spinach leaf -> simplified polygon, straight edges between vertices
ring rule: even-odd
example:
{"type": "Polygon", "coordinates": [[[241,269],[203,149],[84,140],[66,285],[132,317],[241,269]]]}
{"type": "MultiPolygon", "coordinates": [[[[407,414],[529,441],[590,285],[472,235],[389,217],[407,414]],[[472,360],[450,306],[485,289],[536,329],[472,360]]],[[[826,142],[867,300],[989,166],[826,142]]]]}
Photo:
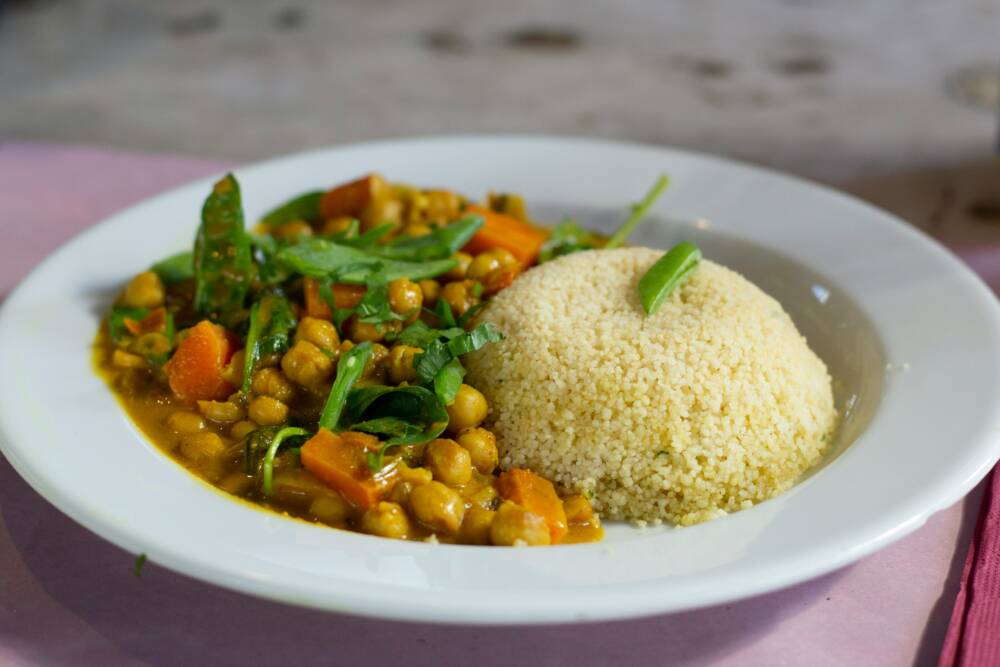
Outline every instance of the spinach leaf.
{"type": "Polygon", "coordinates": [[[397,314],[392,310],[389,302],[388,285],[384,272],[380,269],[375,269],[366,281],[367,288],[363,297],[354,310],[359,321],[376,325],[395,320],[402,320],[406,318],[406,314],[397,314]]]}
{"type": "Polygon", "coordinates": [[[195,310],[232,328],[245,316],[244,303],[254,268],[249,234],[245,230],[239,185],[231,173],[215,184],[202,209],[202,221],[196,237],[194,255],[195,292],[194,301],[195,310]]]}
{"type": "Polygon", "coordinates": [[[489,343],[493,343],[501,341],[504,338],[495,325],[489,322],[486,322],[479,325],[470,331],[452,339],[448,343],[448,349],[453,355],[457,357],[479,349],[489,343]]]}
{"type": "Polygon", "coordinates": [[[458,358],[452,358],[446,365],[442,367],[434,378],[433,383],[435,393],[442,405],[449,406],[453,404],[456,396],[466,372],[464,367],[461,363],[458,358]]]}
{"type": "Polygon", "coordinates": [[[449,303],[443,299],[439,299],[430,313],[436,316],[445,327],[453,327],[457,326],[457,322],[455,318],[449,303]]]}
{"type": "Polygon", "coordinates": [[[332,239],[344,245],[363,249],[370,248],[376,244],[378,240],[393,230],[395,227],[392,223],[387,223],[376,227],[364,233],[356,235],[350,235],[343,240],[332,239]]]}
{"type": "Polygon", "coordinates": [[[492,323],[482,323],[472,330],[452,338],[445,343],[439,340],[432,342],[423,353],[416,356],[414,360],[414,367],[418,378],[423,382],[428,383],[434,381],[440,371],[453,359],[481,348],[488,343],[498,342],[504,338],[492,323]]]}
{"type": "Polygon", "coordinates": [[[435,329],[420,320],[418,320],[406,328],[397,336],[396,341],[403,344],[415,347],[424,348],[428,347],[432,342],[440,338],[451,339],[466,332],[460,327],[451,327],[444,329],[435,329]]]}
{"type": "Polygon", "coordinates": [[[379,451],[367,455],[369,467],[375,472],[383,467],[384,454],[391,448],[400,445],[424,443],[439,436],[447,425],[448,415],[434,393],[423,387],[417,386],[400,387],[373,386],[356,389],[349,396],[344,416],[354,429],[380,433],[393,436],[381,444],[379,451]]]}
{"type": "Polygon", "coordinates": [[[261,219],[261,223],[269,229],[272,229],[296,220],[315,221],[320,219],[319,203],[325,191],[309,191],[290,200],[270,211],[261,219]]]}
{"type": "Polygon", "coordinates": [[[250,311],[248,332],[246,337],[245,354],[241,392],[245,393],[249,391],[253,373],[259,360],[264,356],[283,353],[288,349],[291,333],[297,323],[294,312],[288,300],[281,295],[266,295],[254,303],[250,311]]]}
{"type": "Polygon", "coordinates": [[[185,251],[168,257],[154,264],[150,269],[159,276],[162,282],[168,286],[187,280],[194,278],[194,273],[193,254],[189,251],[185,251]]]}
{"type": "Polygon", "coordinates": [[[450,259],[422,262],[407,262],[381,258],[358,248],[335,243],[325,239],[311,238],[278,251],[277,258],[302,275],[320,278],[335,274],[339,283],[364,284],[376,265],[381,264],[385,279],[389,281],[401,278],[416,280],[435,277],[454,268],[458,262],[450,259]]]}
{"type": "Polygon", "coordinates": [[[373,434],[393,436],[401,436],[410,434],[415,428],[412,424],[397,417],[381,417],[352,424],[351,429],[355,431],[360,431],[373,434]]]}
{"type": "Polygon", "coordinates": [[[449,258],[466,244],[484,224],[484,219],[476,214],[458,220],[422,236],[399,239],[376,250],[381,257],[409,261],[424,261],[449,258]]]}
{"type": "Polygon", "coordinates": [[[418,378],[424,383],[428,383],[432,382],[440,370],[451,361],[454,355],[449,351],[447,344],[439,340],[435,340],[425,347],[423,352],[415,356],[414,361],[414,369],[418,378]]]}
{"type": "Polygon", "coordinates": [[[355,383],[360,377],[372,352],[372,343],[365,341],[342,354],[338,362],[336,377],[329,394],[318,422],[318,426],[333,431],[337,430],[343,412],[348,403],[349,393],[355,383]]]}
{"type": "Polygon", "coordinates": [[[554,228],[549,238],[542,246],[539,256],[539,263],[547,262],[557,257],[597,247],[597,240],[595,235],[585,230],[573,220],[567,219],[554,228]]]}

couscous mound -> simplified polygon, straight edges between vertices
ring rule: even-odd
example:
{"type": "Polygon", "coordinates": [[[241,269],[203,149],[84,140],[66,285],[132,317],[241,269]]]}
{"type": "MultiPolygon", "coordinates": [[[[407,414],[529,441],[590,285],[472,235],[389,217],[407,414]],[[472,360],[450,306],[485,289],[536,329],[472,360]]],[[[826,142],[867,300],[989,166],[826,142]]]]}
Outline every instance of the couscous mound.
{"type": "Polygon", "coordinates": [[[690,525],[747,507],[785,491],[821,457],[836,422],[830,375],[778,302],[736,272],[705,260],[652,316],[644,314],[636,293],[638,279],[663,253],[646,247],[579,252],[531,269],[493,299],[478,318],[496,324],[507,338],[467,357],[468,379],[485,394],[492,409],[487,420],[499,439],[503,467],[527,467],[571,491],[586,493],[605,518],[690,525]]]}

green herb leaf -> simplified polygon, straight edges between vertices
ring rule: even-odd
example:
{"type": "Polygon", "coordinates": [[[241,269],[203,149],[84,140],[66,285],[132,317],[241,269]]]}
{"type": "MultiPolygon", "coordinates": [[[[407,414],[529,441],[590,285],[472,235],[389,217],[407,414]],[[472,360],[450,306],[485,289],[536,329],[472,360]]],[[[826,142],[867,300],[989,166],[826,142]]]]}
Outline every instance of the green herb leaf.
{"type": "Polygon", "coordinates": [[[351,392],[345,412],[345,422],[353,429],[363,430],[358,426],[366,427],[373,432],[373,428],[381,428],[383,434],[389,434],[391,428],[393,437],[383,443],[378,452],[370,453],[368,463],[374,472],[382,468],[384,454],[392,447],[409,444],[418,444],[437,438],[447,425],[448,415],[435,394],[424,387],[416,386],[401,387],[371,386],[356,389],[351,392]]]}
{"type": "Polygon", "coordinates": [[[449,362],[442,367],[434,378],[433,383],[435,392],[439,400],[443,405],[448,406],[453,404],[456,396],[466,372],[464,367],[461,363],[458,358],[452,358],[449,362]]]}
{"type": "Polygon", "coordinates": [[[338,362],[336,378],[332,386],[323,410],[319,420],[319,427],[333,431],[337,430],[341,415],[347,403],[349,393],[354,384],[361,376],[372,351],[372,344],[366,341],[354,347],[342,354],[338,362]]]}
{"type": "Polygon", "coordinates": [[[415,356],[414,361],[414,368],[417,376],[423,383],[432,383],[438,374],[451,360],[460,356],[479,349],[490,342],[498,342],[504,338],[492,323],[483,323],[472,330],[453,337],[445,343],[439,340],[433,341],[424,348],[424,352],[415,356]]]}
{"type": "Polygon", "coordinates": [[[260,359],[267,355],[284,353],[288,349],[291,333],[297,323],[295,315],[290,303],[286,298],[276,295],[265,295],[251,307],[245,349],[245,354],[241,392],[245,393],[249,391],[253,373],[260,359]]]}
{"type": "Polygon", "coordinates": [[[141,573],[148,559],[146,553],[140,553],[136,558],[134,562],[133,571],[136,578],[141,578],[141,573]]]}
{"type": "Polygon", "coordinates": [[[407,262],[381,258],[370,254],[361,249],[336,243],[323,239],[312,238],[304,240],[296,245],[284,248],[279,251],[277,257],[295,271],[303,275],[320,278],[335,275],[338,283],[364,284],[372,272],[375,266],[381,264],[386,281],[391,281],[400,278],[408,278],[412,280],[420,280],[437,276],[450,270],[458,264],[455,260],[449,259],[424,262],[407,262]]]}
{"type": "Polygon", "coordinates": [[[261,219],[261,223],[271,230],[293,221],[300,220],[309,222],[320,220],[319,203],[325,191],[311,191],[300,195],[271,210],[261,219]]]}
{"type": "Polygon", "coordinates": [[[414,362],[414,369],[418,378],[425,383],[431,383],[444,366],[450,362],[454,355],[449,350],[447,344],[435,339],[432,343],[425,347],[422,353],[415,355],[414,362]]]}
{"type": "Polygon", "coordinates": [[[465,330],[460,327],[451,327],[444,329],[436,329],[431,327],[421,320],[417,320],[412,324],[408,326],[397,336],[396,341],[403,344],[415,347],[424,348],[428,347],[432,342],[440,338],[449,339],[465,333],[465,330]]]}
{"type": "Polygon", "coordinates": [[[637,288],[640,300],[647,314],[652,314],[656,312],[666,297],[695,270],[702,258],[702,253],[696,245],[686,241],[677,245],[661,257],[641,278],[638,283],[637,288]]]}
{"type": "Polygon", "coordinates": [[[494,343],[503,340],[503,336],[493,323],[486,322],[479,325],[470,331],[451,339],[448,343],[448,350],[456,357],[460,356],[479,349],[489,343],[494,343]]]}
{"type": "Polygon", "coordinates": [[[381,257],[416,262],[449,258],[466,244],[485,223],[484,219],[478,215],[472,215],[460,219],[422,236],[403,238],[381,247],[376,251],[381,257]]]}
{"type": "Polygon", "coordinates": [[[273,473],[274,460],[280,447],[287,442],[291,442],[291,438],[296,438],[296,441],[301,441],[301,438],[310,434],[304,428],[294,427],[283,427],[275,432],[270,442],[266,453],[264,457],[262,469],[262,482],[261,486],[262,492],[265,496],[270,496],[272,491],[273,473]]]}
{"type": "Polygon", "coordinates": [[[458,326],[450,305],[445,299],[439,299],[431,313],[437,316],[441,323],[446,327],[453,327],[458,326]]]}
{"type": "Polygon", "coordinates": [[[597,247],[596,236],[584,229],[573,220],[567,219],[562,222],[553,229],[551,235],[542,246],[539,256],[539,263],[543,263],[564,255],[597,247]]]}
{"type": "Polygon", "coordinates": [[[150,270],[157,274],[161,280],[167,287],[186,280],[194,279],[194,272],[193,253],[189,251],[185,251],[171,256],[159,261],[152,266],[150,270]]]}
{"type": "Polygon", "coordinates": [[[669,178],[664,174],[659,177],[642,201],[632,206],[632,211],[629,217],[613,235],[603,247],[609,249],[618,247],[623,244],[645,216],[648,211],[669,185],[669,178]]]}
{"type": "MultiPolygon", "coordinates": [[[[345,239],[338,242],[336,238],[330,239],[342,244],[356,248],[365,249],[375,246],[380,239],[396,228],[392,223],[387,223],[378,226],[362,234],[350,235],[345,239]]],[[[351,223],[358,223],[354,219],[351,223]]]]}
{"type": "Polygon", "coordinates": [[[378,325],[390,321],[405,319],[405,315],[397,314],[391,309],[388,292],[388,283],[383,272],[380,267],[374,269],[366,282],[366,290],[364,295],[354,311],[358,318],[362,322],[378,325]]]}
{"type": "Polygon", "coordinates": [[[202,209],[202,221],[196,237],[194,255],[195,292],[194,305],[197,312],[232,328],[245,316],[244,304],[254,269],[249,236],[245,230],[239,185],[231,173],[215,184],[202,209]]]}
{"type": "Polygon", "coordinates": [[[373,434],[393,436],[402,436],[410,433],[415,429],[414,425],[397,417],[382,417],[355,423],[351,425],[351,430],[365,432],[373,434]]]}

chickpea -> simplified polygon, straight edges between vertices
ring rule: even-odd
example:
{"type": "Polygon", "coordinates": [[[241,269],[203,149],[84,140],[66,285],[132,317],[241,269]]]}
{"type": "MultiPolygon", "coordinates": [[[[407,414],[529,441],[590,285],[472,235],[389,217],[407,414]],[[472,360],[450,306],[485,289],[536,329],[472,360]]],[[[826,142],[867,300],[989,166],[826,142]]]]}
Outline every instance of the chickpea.
{"type": "Polygon", "coordinates": [[[424,223],[414,222],[405,226],[401,233],[404,236],[413,238],[423,236],[430,234],[432,230],[430,226],[424,223]]]}
{"type": "Polygon", "coordinates": [[[587,524],[595,521],[596,517],[590,502],[582,495],[577,494],[566,497],[563,501],[563,505],[568,524],[587,524]]]}
{"type": "Polygon", "coordinates": [[[334,365],[333,361],[317,347],[308,341],[299,341],[282,357],[281,367],[287,377],[294,382],[307,387],[314,387],[326,381],[333,372],[334,365]]]}
{"type": "Polygon", "coordinates": [[[148,271],[139,274],[132,279],[126,288],[121,300],[123,306],[135,308],[155,308],[163,305],[165,300],[165,287],[156,272],[148,271]]]}
{"type": "Polygon", "coordinates": [[[466,274],[467,279],[481,280],[490,273],[501,266],[499,257],[492,251],[485,251],[477,255],[472,261],[466,274]]]}
{"type": "Polygon", "coordinates": [[[284,403],[270,396],[258,396],[249,403],[248,414],[251,420],[263,426],[277,425],[283,423],[287,419],[289,410],[288,406],[284,403]]]}
{"type": "Polygon", "coordinates": [[[180,435],[188,435],[197,433],[205,429],[205,422],[201,415],[187,410],[182,410],[172,413],[167,419],[166,424],[171,430],[180,435]]]}
{"type": "Polygon", "coordinates": [[[547,524],[544,518],[527,510],[513,502],[507,501],[501,505],[494,518],[490,528],[490,540],[494,545],[503,546],[532,546],[547,545],[551,543],[551,535],[547,524]]]}
{"type": "Polygon", "coordinates": [[[486,509],[495,509],[500,503],[500,495],[492,484],[484,484],[479,490],[467,496],[467,501],[473,505],[486,509]]]}
{"type": "Polygon", "coordinates": [[[236,471],[227,475],[218,483],[218,487],[224,491],[231,494],[241,496],[247,493],[251,488],[255,480],[254,476],[245,474],[241,471],[236,471]]]}
{"type": "Polygon", "coordinates": [[[251,386],[252,391],[259,395],[269,396],[286,403],[290,401],[294,395],[294,387],[280,370],[273,368],[264,368],[255,372],[252,379],[251,386]]]}
{"type": "Polygon", "coordinates": [[[340,343],[340,339],[336,329],[332,322],[321,319],[309,317],[304,317],[299,321],[294,338],[295,342],[305,340],[319,348],[331,351],[337,349],[340,343]]]}
{"type": "Polygon", "coordinates": [[[428,305],[433,305],[439,298],[441,290],[441,285],[437,281],[430,279],[420,280],[418,284],[423,295],[423,302],[428,305]]]}
{"type": "Polygon", "coordinates": [[[160,333],[145,333],[133,340],[129,347],[130,351],[146,358],[161,358],[165,360],[172,347],[170,340],[164,335],[160,333]]]}
{"type": "Polygon", "coordinates": [[[450,432],[457,433],[465,429],[476,427],[485,419],[488,409],[485,397],[475,388],[463,383],[460,387],[451,406],[445,407],[450,419],[448,427],[450,432]]]}
{"type": "Polygon", "coordinates": [[[122,368],[138,369],[147,367],[148,363],[144,357],[117,349],[112,354],[112,365],[122,368]]]}
{"type": "Polygon", "coordinates": [[[412,382],[417,378],[414,366],[414,357],[423,351],[419,348],[400,344],[392,347],[389,351],[385,364],[389,381],[393,384],[399,384],[403,382],[412,382]]]}
{"type": "Polygon", "coordinates": [[[404,462],[400,462],[397,467],[400,483],[408,483],[414,486],[425,484],[432,481],[432,474],[430,470],[422,467],[410,467],[404,462]]]}
{"type": "Polygon", "coordinates": [[[407,279],[401,278],[390,282],[388,286],[388,298],[391,309],[398,314],[407,315],[407,321],[413,321],[419,316],[423,301],[423,294],[419,285],[407,279]]]}
{"type": "Polygon", "coordinates": [[[403,210],[402,203],[398,200],[383,196],[375,198],[365,208],[360,215],[361,230],[365,232],[386,224],[392,224],[394,229],[398,229],[401,224],[403,210]]]}
{"type": "Polygon", "coordinates": [[[386,368],[389,352],[385,346],[378,343],[373,343],[371,353],[366,363],[361,377],[366,380],[383,382],[386,375],[386,368]]]}
{"type": "Polygon", "coordinates": [[[433,472],[434,479],[453,487],[467,484],[471,478],[472,465],[469,452],[452,439],[435,439],[427,445],[424,456],[425,465],[433,472]]]}
{"type": "Polygon", "coordinates": [[[236,423],[230,428],[230,436],[239,441],[244,439],[250,433],[258,428],[258,425],[251,421],[247,420],[243,420],[236,423]]]}
{"type": "Polygon", "coordinates": [[[499,458],[495,435],[488,430],[478,427],[463,429],[456,438],[457,443],[467,450],[471,457],[472,464],[481,474],[490,474],[495,470],[499,462],[499,458]]]}
{"type": "Polygon", "coordinates": [[[238,386],[242,385],[243,379],[243,369],[245,358],[245,350],[238,350],[231,358],[223,370],[222,375],[225,380],[234,386],[238,386]]]}
{"type": "Polygon", "coordinates": [[[311,501],[307,512],[316,519],[326,524],[341,525],[349,518],[352,510],[351,506],[337,493],[330,493],[332,494],[318,496],[311,501]]]}
{"type": "Polygon", "coordinates": [[[301,220],[293,220],[272,229],[270,233],[275,239],[292,241],[304,237],[309,237],[313,235],[313,230],[308,222],[301,220]]]}
{"type": "Polygon", "coordinates": [[[242,407],[233,402],[225,401],[212,401],[200,400],[197,402],[199,410],[204,416],[213,421],[221,423],[233,423],[242,420],[245,415],[242,407]]]}
{"type": "Polygon", "coordinates": [[[461,280],[465,278],[470,265],[473,260],[472,256],[463,252],[457,252],[452,255],[451,259],[456,260],[458,263],[456,267],[445,273],[443,277],[447,280],[461,280]]]}
{"type": "Polygon", "coordinates": [[[458,492],[437,481],[432,481],[426,484],[413,488],[410,494],[410,506],[415,517],[421,522],[435,530],[452,534],[457,533],[461,525],[465,510],[463,501],[458,492]]]}
{"type": "Polygon", "coordinates": [[[393,321],[375,324],[360,321],[356,317],[352,317],[349,321],[348,326],[348,332],[351,340],[358,343],[367,341],[376,342],[382,341],[387,333],[392,332],[399,332],[402,328],[402,323],[399,321],[393,321]]]}
{"type": "Polygon", "coordinates": [[[483,545],[489,544],[491,528],[496,512],[478,507],[472,507],[465,513],[460,530],[460,535],[461,541],[468,544],[483,545]]]}
{"type": "Polygon", "coordinates": [[[411,492],[414,487],[412,483],[404,481],[400,481],[393,486],[387,497],[391,501],[404,505],[408,503],[409,497],[411,492]]]}
{"type": "Polygon", "coordinates": [[[181,451],[185,457],[196,463],[204,463],[218,458],[224,454],[226,447],[225,443],[219,435],[213,432],[203,432],[185,436],[181,442],[181,451]]]}
{"type": "Polygon", "coordinates": [[[322,229],[322,234],[327,235],[331,235],[347,231],[351,226],[354,218],[347,216],[340,216],[342,217],[333,218],[324,222],[322,229]]]}
{"type": "Polygon", "coordinates": [[[474,281],[465,280],[465,281],[447,283],[441,290],[440,298],[445,300],[449,305],[453,313],[456,317],[463,315],[468,309],[479,303],[479,298],[474,295],[473,290],[474,281]]]}
{"type": "Polygon", "coordinates": [[[449,220],[455,218],[459,211],[461,204],[461,199],[456,193],[445,190],[429,190],[424,192],[426,204],[425,209],[428,219],[435,220],[449,220]]]}
{"type": "Polygon", "coordinates": [[[398,539],[405,539],[409,536],[410,530],[409,520],[404,510],[398,503],[382,501],[368,509],[362,516],[360,522],[361,531],[374,535],[398,539]]]}

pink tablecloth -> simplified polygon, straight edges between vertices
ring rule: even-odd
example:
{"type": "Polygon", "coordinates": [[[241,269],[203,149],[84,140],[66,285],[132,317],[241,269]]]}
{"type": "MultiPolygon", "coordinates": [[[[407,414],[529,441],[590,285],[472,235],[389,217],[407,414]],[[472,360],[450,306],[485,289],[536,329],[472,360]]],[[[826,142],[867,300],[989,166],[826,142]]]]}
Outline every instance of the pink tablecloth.
{"type": "MultiPolygon", "coordinates": [[[[139,580],[132,574],[133,556],[83,530],[34,493],[0,457],[0,665],[96,664],[290,665],[327,664],[374,665],[643,665],[836,666],[935,664],[948,621],[981,491],[934,517],[915,534],[852,567],[784,591],[712,609],[625,622],[538,628],[470,628],[384,622],[313,612],[255,599],[200,583],[149,563],[139,580]]],[[[72,235],[123,206],[184,181],[219,171],[224,163],[74,147],[0,144],[0,296],[5,295],[34,264],[72,235]]]]}

